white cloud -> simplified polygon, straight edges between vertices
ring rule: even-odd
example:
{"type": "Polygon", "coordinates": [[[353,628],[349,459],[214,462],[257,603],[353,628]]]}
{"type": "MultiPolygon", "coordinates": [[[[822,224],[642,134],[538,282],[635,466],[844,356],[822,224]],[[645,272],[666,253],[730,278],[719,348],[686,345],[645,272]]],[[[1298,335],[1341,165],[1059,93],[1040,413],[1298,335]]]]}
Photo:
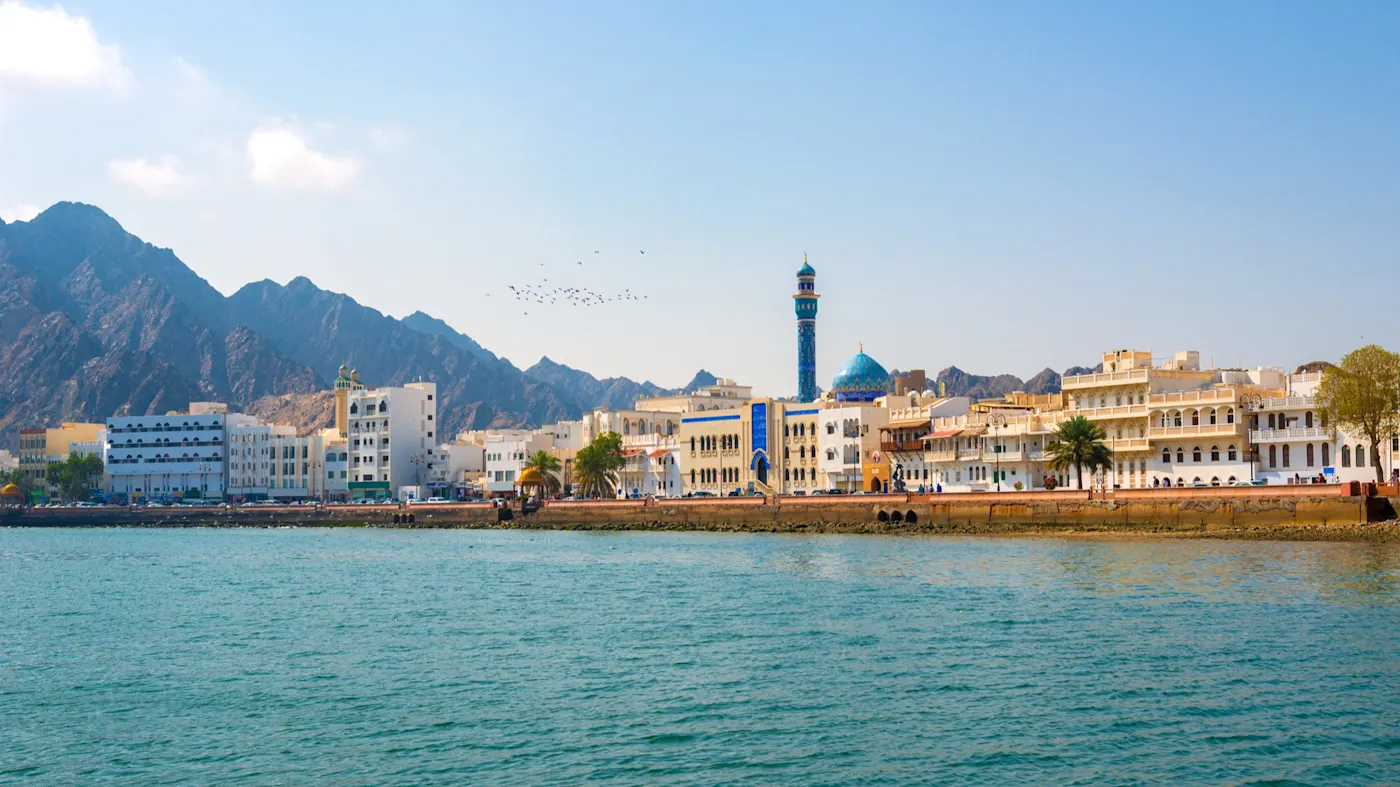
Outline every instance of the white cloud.
{"type": "Polygon", "coordinates": [[[181,57],[176,57],[176,69],[178,77],[177,95],[181,100],[191,104],[202,104],[213,98],[216,92],[214,86],[202,69],[190,63],[181,57]]]}
{"type": "Polygon", "coordinates": [[[27,204],[23,204],[7,208],[0,209],[0,218],[6,222],[29,221],[36,217],[41,211],[39,207],[27,204]]]}
{"type": "Polygon", "coordinates": [[[27,5],[16,0],[0,0],[0,87],[7,85],[29,88],[107,89],[120,93],[126,91],[132,76],[122,64],[119,47],[100,43],[88,18],[72,16],[58,6],[46,8],[27,5]]]}
{"type": "Polygon", "coordinates": [[[108,165],[109,174],[115,179],[136,187],[149,194],[157,196],[165,196],[178,192],[190,184],[190,178],[180,172],[178,159],[172,156],[168,156],[156,163],[143,158],[110,161],[108,165]]]}
{"type": "Polygon", "coordinates": [[[295,129],[275,120],[253,131],[247,140],[246,150],[251,181],[260,185],[308,190],[331,191],[347,187],[355,181],[362,167],[360,160],[350,156],[332,156],[312,149],[304,137],[295,129]]]}

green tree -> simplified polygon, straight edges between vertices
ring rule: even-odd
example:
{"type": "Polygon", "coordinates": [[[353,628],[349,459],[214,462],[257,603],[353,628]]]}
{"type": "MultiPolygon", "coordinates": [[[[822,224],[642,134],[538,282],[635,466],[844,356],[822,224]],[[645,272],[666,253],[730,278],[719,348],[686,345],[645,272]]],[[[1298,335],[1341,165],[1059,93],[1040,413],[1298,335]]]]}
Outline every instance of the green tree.
{"type": "Polygon", "coordinates": [[[535,469],[545,478],[546,491],[550,494],[557,494],[561,488],[561,482],[557,474],[562,472],[562,465],[557,457],[545,450],[539,450],[530,455],[524,464],[524,469],[535,469]]]}
{"type": "Polygon", "coordinates": [[[1316,396],[1317,408],[1325,422],[1365,439],[1370,444],[1371,464],[1375,471],[1377,484],[1385,482],[1380,450],[1382,444],[1400,432],[1400,356],[1377,345],[1367,345],[1345,355],[1337,366],[1325,368],[1316,396]]]}
{"type": "Polygon", "coordinates": [[[60,499],[65,502],[90,500],[93,488],[99,484],[104,472],[104,464],[101,458],[95,455],[80,456],[72,454],[63,462],[53,462],[48,465],[45,478],[47,485],[55,489],[60,499]]]}
{"type": "Polygon", "coordinates": [[[586,446],[577,452],[574,462],[574,473],[579,487],[583,494],[610,497],[614,495],[620,472],[625,463],[622,453],[620,434],[610,431],[596,437],[586,446]]]}
{"type": "Polygon", "coordinates": [[[1075,470],[1078,489],[1083,489],[1082,469],[1087,466],[1091,471],[1102,468],[1107,469],[1112,467],[1113,461],[1110,449],[1105,443],[1106,434],[1100,426],[1082,416],[1076,416],[1060,423],[1046,451],[1049,456],[1049,466],[1056,471],[1066,472],[1072,468],[1075,470]]]}

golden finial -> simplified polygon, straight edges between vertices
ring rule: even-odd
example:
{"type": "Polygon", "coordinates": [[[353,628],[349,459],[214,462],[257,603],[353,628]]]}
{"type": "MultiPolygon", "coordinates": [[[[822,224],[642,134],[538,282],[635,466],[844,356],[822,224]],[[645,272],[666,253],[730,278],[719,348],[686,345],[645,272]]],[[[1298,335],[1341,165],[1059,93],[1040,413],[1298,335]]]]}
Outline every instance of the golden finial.
{"type": "Polygon", "coordinates": [[[804,265],[807,264],[808,260],[807,254],[804,250],[804,265]]]}
{"type": "Polygon", "coordinates": [[[859,352],[863,354],[863,342],[858,342],[859,350],[859,352]]]}

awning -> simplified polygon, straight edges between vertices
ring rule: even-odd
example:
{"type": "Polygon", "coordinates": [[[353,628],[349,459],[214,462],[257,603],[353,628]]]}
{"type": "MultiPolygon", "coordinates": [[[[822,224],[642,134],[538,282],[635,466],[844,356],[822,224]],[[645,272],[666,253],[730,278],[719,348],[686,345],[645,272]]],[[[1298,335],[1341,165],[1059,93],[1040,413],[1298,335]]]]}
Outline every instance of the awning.
{"type": "Polygon", "coordinates": [[[623,449],[621,453],[623,457],[633,457],[641,455],[645,451],[642,449],[623,449]]]}
{"type": "Polygon", "coordinates": [[[963,430],[963,435],[970,437],[976,437],[985,434],[988,430],[988,426],[976,426],[963,430]]]}
{"type": "Polygon", "coordinates": [[[956,436],[962,433],[963,429],[946,429],[944,430],[937,430],[920,438],[922,440],[936,439],[952,437],[956,436]]]}
{"type": "Polygon", "coordinates": [[[647,455],[651,458],[658,458],[667,456],[670,452],[666,450],[653,450],[647,455]]]}
{"type": "Polygon", "coordinates": [[[902,420],[889,422],[884,429],[903,429],[923,427],[929,426],[931,422],[929,418],[920,418],[922,419],[902,420]]]}

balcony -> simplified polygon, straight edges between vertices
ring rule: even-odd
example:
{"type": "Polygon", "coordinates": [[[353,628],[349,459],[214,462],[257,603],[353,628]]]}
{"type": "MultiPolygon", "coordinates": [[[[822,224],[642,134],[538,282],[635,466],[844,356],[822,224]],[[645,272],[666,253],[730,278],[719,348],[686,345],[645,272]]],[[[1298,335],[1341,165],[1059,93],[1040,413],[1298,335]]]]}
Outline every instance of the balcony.
{"type": "Polygon", "coordinates": [[[1315,396],[1289,396],[1287,397],[1275,397],[1263,399],[1257,409],[1258,411],[1299,410],[1313,409],[1316,405],[1315,396]]]}
{"type": "Polygon", "coordinates": [[[940,451],[929,451],[924,453],[924,460],[927,462],[950,462],[958,460],[957,452],[953,450],[942,450],[940,451]]]}
{"type": "Polygon", "coordinates": [[[1235,404],[1239,392],[1233,388],[1221,388],[1168,393],[1151,394],[1148,398],[1148,404],[1154,408],[1173,406],[1213,404],[1235,404]]]}
{"type": "Polygon", "coordinates": [[[1330,428],[1316,427],[1297,427],[1278,429],[1250,430],[1250,440],[1253,444],[1299,441],[1331,441],[1334,436],[1330,428]]]}
{"type": "Polygon", "coordinates": [[[985,461],[992,462],[1016,462],[1023,461],[1024,458],[1022,450],[1009,450],[999,452],[993,451],[989,451],[985,461]]]}
{"type": "Polygon", "coordinates": [[[1071,410],[1069,414],[1073,416],[1082,416],[1091,420],[1102,420],[1118,418],[1124,418],[1147,417],[1148,408],[1146,404],[1134,404],[1130,405],[1097,407],[1088,407],[1071,410]]]}
{"type": "Polygon", "coordinates": [[[1214,436],[1225,437],[1240,435],[1239,425],[1232,423],[1218,423],[1216,424],[1206,424],[1175,426],[1150,426],[1148,434],[1151,439],[1165,439],[1183,437],[1210,437],[1214,436]]]}
{"type": "Polygon", "coordinates": [[[1149,438],[1124,438],[1122,439],[1110,439],[1106,441],[1113,452],[1131,452],[1148,450],[1149,446],[1149,438]]]}
{"type": "Polygon", "coordinates": [[[880,443],[880,450],[884,452],[922,452],[924,447],[921,440],[905,440],[901,441],[884,441],[880,443]]]}
{"type": "Polygon", "coordinates": [[[982,452],[980,448],[972,448],[970,449],[960,449],[956,451],[956,460],[978,460],[982,458],[982,452]]]}
{"type": "Polygon", "coordinates": [[[1064,377],[1061,384],[1062,390],[1070,390],[1101,386],[1147,383],[1149,379],[1149,369],[1142,368],[1115,372],[1077,375],[1064,377]]]}

